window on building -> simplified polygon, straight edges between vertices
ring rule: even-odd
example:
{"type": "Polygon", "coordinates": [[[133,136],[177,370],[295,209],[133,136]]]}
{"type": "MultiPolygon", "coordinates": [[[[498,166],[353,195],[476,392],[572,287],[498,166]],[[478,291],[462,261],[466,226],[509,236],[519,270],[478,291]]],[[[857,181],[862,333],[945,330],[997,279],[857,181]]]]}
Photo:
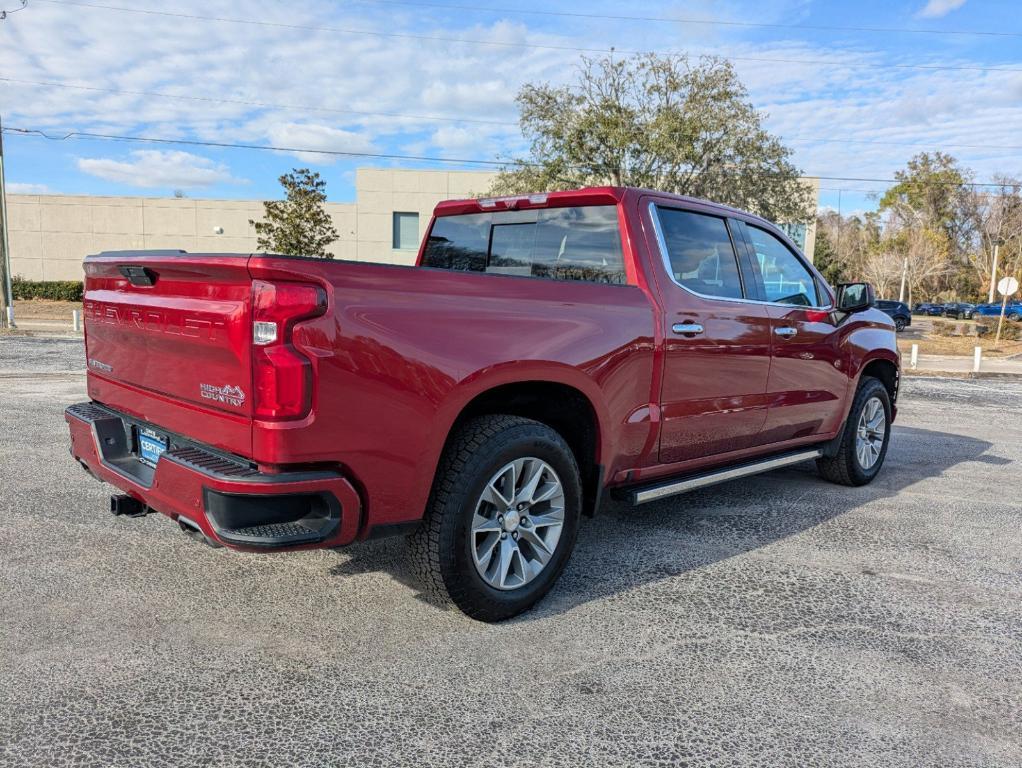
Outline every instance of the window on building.
{"type": "Polygon", "coordinates": [[[776,303],[810,306],[819,306],[819,300],[815,281],[812,275],[799,259],[786,245],[773,235],[757,227],[748,226],[747,230],[758,262],[767,300],[776,303]]]}
{"type": "Polygon", "coordinates": [[[675,209],[658,207],[658,216],[675,282],[691,291],[707,296],[727,298],[743,298],[743,291],[736,256],[726,224],[723,218],[675,209]]]}
{"type": "Polygon", "coordinates": [[[415,212],[393,212],[393,248],[399,250],[416,250],[419,245],[419,214],[415,212]]]}
{"type": "Polygon", "coordinates": [[[626,280],[616,206],[587,206],[449,216],[438,218],[432,228],[422,264],[428,267],[556,279],[623,284],[626,280]]]}

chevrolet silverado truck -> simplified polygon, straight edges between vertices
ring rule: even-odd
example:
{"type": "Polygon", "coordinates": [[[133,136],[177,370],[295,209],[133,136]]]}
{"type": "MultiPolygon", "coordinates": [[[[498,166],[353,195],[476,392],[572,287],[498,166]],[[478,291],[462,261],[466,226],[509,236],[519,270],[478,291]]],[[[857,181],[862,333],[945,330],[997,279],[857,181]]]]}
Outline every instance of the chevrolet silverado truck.
{"type": "Polygon", "coordinates": [[[232,255],[158,251],[100,253],[84,260],[88,401],[67,408],[72,455],[89,473],[122,491],[111,497],[112,512],[134,516],[157,510],[211,545],[258,552],[333,547],[390,535],[407,535],[409,556],[427,592],[484,621],[504,620],[529,608],[551,588],[569,558],[583,516],[594,514],[606,493],[635,506],[712,484],[814,459],[822,477],[848,486],[869,483],[884,463],[898,394],[900,362],[892,319],[874,307],[871,287],[861,283],[831,288],[782,231],[756,216],[709,202],[647,190],[605,187],[502,198],[443,202],[437,206],[414,267],[265,254],[232,255]]]}

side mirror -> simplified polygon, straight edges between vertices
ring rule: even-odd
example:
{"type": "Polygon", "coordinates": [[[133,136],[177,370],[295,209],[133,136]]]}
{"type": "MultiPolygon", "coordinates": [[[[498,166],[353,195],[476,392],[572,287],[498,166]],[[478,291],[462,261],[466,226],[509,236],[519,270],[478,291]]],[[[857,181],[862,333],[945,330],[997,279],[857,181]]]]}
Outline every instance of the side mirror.
{"type": "Polygon", "coordinates": [[[837,286],[837,311],[849,314],[863,311],[873,306],[875,302],[875,294],[872,285],[868,283],[848,283],[837,286]]]}

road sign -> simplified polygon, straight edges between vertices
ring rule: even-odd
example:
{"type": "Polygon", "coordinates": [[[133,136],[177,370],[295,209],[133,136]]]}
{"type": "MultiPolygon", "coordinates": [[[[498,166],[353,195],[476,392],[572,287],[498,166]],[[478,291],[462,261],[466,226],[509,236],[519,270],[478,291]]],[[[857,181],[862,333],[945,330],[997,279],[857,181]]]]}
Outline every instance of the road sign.
{"type": "Polygon", "coordinates": [[[998,283],[997,288],[998,292],[1003,296],[1010,296],[1017,292],[1019,288],[1019,283],[1017,279],[1011,276],[1002,278],[998,283]]]}

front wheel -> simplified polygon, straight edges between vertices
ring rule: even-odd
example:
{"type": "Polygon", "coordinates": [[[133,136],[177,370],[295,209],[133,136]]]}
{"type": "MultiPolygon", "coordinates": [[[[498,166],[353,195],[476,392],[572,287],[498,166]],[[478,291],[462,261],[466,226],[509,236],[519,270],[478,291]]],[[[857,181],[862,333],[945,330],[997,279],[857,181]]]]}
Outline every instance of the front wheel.
{"type": "Polygon", "coordinates": [[[883,383],[876,378],[867,376],[862,378],[850,411],[838,450],[834,456],[817,458],[818,472],[826,479],[835,483],[852,486],[864,485],[872,481],[879,472],[885,458],[890,438],[891,406],[889,393],[883,383]]]}
{"type": "Polygon", "coordinates": [[[581,508],[581,483],[574,455],[560,434],[543,423],[515,416],[490,414],[466,423],[452,438],[440,462],[425,517],[418,530],[409,537],[410,562],[428,593],[442,601],[453,603],[471,617],[485,621],[501,621],[527,610],[549,591],[568,561],[577,533],[581,508]]]}
{"type": "Polygon", "coordinates": [[[901,333],[907,326],[906,321],[902,318],[895,318],[894,321],[896,332],[901,333]]]}
{"type": "Polygon", "coordinates": [[[1018,312],[1013,312],[1006,315],[1006,319],[1010,321],[1019,321],[1022,317],[1018,312]]]}

